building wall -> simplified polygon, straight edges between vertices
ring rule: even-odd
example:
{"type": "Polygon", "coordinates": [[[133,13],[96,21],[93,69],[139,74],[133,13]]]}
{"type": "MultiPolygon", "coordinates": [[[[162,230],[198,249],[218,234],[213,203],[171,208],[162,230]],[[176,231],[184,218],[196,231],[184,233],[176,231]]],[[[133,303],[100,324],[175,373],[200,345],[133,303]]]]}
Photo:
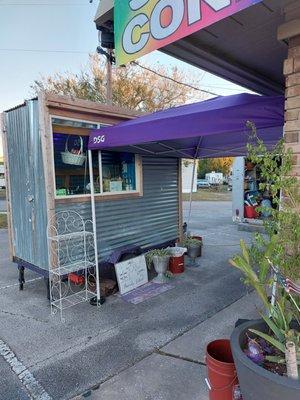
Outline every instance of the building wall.
{"type": "Polygon", "coordinates": [[[285,105],[286,109],[285,114],[285,139],[287,148],[291,148],[294,154],[293,161],[293,173],[300,177],[300,35],[290,39],[289,44],[288,58],[285,63],[284,71],[286,78],[286,101],[285,105]]]}
{"type": "Polygon", "coordinates": [[[293,174],[300,177],[300,4],[298,0],[290,4],[285,10],[285,17],[286,21],[283,25],[279,27],[278,34],[278,39],[288,41],[288,57],[285,61],[284,66],[284,74],[286,78],[285,126],[284,129],[285,140],[287,148],[291,148],[294,154],[293,161],[293,174]]]}
{"type": "MultiPolygon", "coordinates": [[[[178,237],[179,206],[178,199],[178,163],[177,159],[167,158],[156,158],[143,156],[142,160],[143,168],[143,196],[139,198],[119,200],[103,201],[96,201],[97,236],[98,240],[98,248],[100,260],[103,261],[116,249],[122,246],[135,244],[144,247],[153,246],[168,241],[172,240],[178,237]]],[[[56,211],[70,210],[74,210],[80,213],[85,220],[91,219],[91,207],[90,202],[80,203],[73,203],[69,202],[64,204],[57,204],[56,211]]]]}
{"type": "Polygon", "coordinates": [[[39,125],[38,100],[29,100],[24,105],[4,113],[5,132],[7,147],[7,154],[9,166],[9,171],[10,199],[12,218],[12,226],[13,252],[15,256],[29,263],[48,269],[48,257],[46,231],[47,223],[47,211],[46,206],[44,173],[39,125]]]}
{"type": "MultiPolygon", "coordinates": [[[[191,189],[192,180],[193,172],[193,161],[189,160],[184,160],[183,158],[182,163],[182,192],[185,193],[190,193],[191,189]]],[[[197,161],[194,179],[193,182],[193,192],[197,192],[197,173],[198,161],[197,161]]]]}

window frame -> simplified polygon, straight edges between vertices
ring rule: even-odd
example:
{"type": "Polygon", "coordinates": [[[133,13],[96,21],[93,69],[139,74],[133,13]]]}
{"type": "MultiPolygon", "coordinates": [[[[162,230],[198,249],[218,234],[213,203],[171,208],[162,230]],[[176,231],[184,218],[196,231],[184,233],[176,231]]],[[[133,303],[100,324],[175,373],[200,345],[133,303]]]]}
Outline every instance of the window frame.
{"type": "MultiPolygon", "coordinates": [[[[143,196],[143,183],[142,174],[143,170],[142,165],[142,157],[139,155],[134,153],[135,161],[135,167],[136,189],[127,191],[103,192],[102,165],[102,159],[100,150],[91,150],[98,152],[98,165],[99,173],[100,189],[100,193],[94,193],[94,197],[96,201],[105,200],[115,199],[116,200],[124,198],[135,198],[143,196]]],[[[67,199],[73,200],[78,202],[81,201],[88,201],[91,197],[91,193],[70,195],[66,195],[58,196],[56,193],[56,172],[55,168],[54,147],[54,143],[53,139],[54,137],[53,126],[58,124],[53,124],[53,119],[58,119],[68,121],[76,121],[95,125],[96,129],[103,127],[110,126],[109,124],[101,123],[93,121],[85,120],[75,118],[63,117],[58,115],[50,114],[52,150],[52,162],[54,193],[54,198],[56,202],[66,202],[67,199]]],[[[87,157],[89,157],[88,149],[87,151],[87,157]]],[[[87,130],[90,128],[82,128],[87,130]]],[[[68,135],[66,132],[62,134],[68,135]]]]}

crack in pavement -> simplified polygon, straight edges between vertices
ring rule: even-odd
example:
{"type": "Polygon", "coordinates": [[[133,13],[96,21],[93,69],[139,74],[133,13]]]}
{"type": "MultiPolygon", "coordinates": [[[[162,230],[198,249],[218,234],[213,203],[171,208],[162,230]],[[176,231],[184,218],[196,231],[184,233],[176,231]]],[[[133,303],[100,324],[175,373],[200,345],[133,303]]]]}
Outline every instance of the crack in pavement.
{"type": "Polygon", "coordinates": [[[160,355],[173,358],[189,362],[204,366],[206,366],[206,363],[196,360],[187,357],[176,355],[171,353],[165,352],[159,349],[157,349],[153,352],[160,355]]]}
{"type": "Polygon", "coordinates": [[[44,320],[34,317],[27,315],[22,314],[14,313],[8,311],[2,310],[0,310],[0,313],[6,314],[11,316],[14,317],[16,316],[19,317],[25,318],[29,320],[33,320],[37,322],[48,323],[50,322],[48,320],[44,320]]]}

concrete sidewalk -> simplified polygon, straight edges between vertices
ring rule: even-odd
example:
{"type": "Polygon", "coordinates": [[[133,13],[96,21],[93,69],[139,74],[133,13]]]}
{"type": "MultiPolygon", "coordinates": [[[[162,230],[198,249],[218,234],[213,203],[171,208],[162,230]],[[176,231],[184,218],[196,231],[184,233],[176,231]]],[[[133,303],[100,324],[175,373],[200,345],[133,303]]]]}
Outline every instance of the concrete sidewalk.
{"type": "MultiPolygon", "coordinates": [[[[157,381],[160,375],[168,377],[164,382],[166,394],[177,381],[182,385],[176,376],[182,374],[189,383],[183,391],[190,390],[190,399],[194,393],[199,393],[203,383],[201,372],[205,368],[196,362],[186,362],[182,357],[191,358],[196,361],[204,358],[201,350],[200,355],[190,354],[180,346],[181,352],[167,346],[174,346],[196,327],[235,302],[245,295],[246,291],[240,280],[240,273],[228,264],[228,259],[239,250],[239,240],[241,236],[247,240],[251,240],[248,232],[239,232],[231,219],[231,202],[202,202],[193,204],[192,230],[204,237],[203,257],[199,260],[200,268],[187,268],[184,274],[175,277],[172,281],[174,288],[163,294],[136,305],[126,303],[118,296],[110,296],[104,306],[98,309],[86,304],[81,304],[65,312],[66,323],[61,323],[58,316],[51,316],[43,280],[32,273],[26,271],[26,282],[23,293],[19,291],[16,265],[9,262],[7,230],[0,230],[0,338],[7,344],[53,400],[68,400],[99,384],[108,396],[114,380],[120,379],[120,385],[124,387],[124,394],[128,389],[126,382],[134,389],[129,377],[141,376],[135,397],[140,400],[150,399],[157,400],[170,398],[160,394],[162,381],[157,381]],[[152,392],[144,396],[139,393],[146,387],[146,377],[151,383],[152,392]],[[175,358],[157,353],[156,349],[171,353],[182,358],[175,358]],[[175,374],[170,366],[170,359],[174,365],[175,374]],[[196,378],[190,381],[189,376],[196,378]],[[161,365],[161,371],[157,365],[161,365]]],[[[0,399],[17,400],[13,392],[3,392],[5,385],[5,364],[0,363],[0,399]]],[[[200,346],[200,339],[208,329],[202,326],[199,334],[194,335],[195,350],[200,346]]],[[[217,324],[210,329],[215,332],[217,324]]],[[[242,305],[240,315],[245,311],[242,305]]]]}
{"type": "MultiPolygon", "coordinates": [[[[235,323],[240,318],[256,318],[258,315],[255,303],[257,297],[252,293],[244,297],[200,324],[160,349],[156,349],[153,353],[130,368],[102,384],[98,389],[86,394],[90,400],[183,400],[208,400],[208,392],[205,382],[206,373],[205,358],[205,351],[207,343],[218,338],[229,338],[235,323]]],[[[82,395],[75,400],[83,399],[82,395]]]]}

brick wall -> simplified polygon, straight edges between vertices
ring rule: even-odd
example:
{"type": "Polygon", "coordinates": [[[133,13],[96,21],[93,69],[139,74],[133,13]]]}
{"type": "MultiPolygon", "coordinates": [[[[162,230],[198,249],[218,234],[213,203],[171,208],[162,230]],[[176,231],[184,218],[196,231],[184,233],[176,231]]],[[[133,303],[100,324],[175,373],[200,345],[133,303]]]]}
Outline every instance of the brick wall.
{"type": "Polygon", "coordinates": [[[294,166],[293,171],[294,174],[300,177],[300,35],[296,37],[290,38],[289,43],[288,57],[285,61],[284,66],[284,74],[286,78],[286,86],[285,119],[286,120],[284,129],[285,135],[286,146],[292,149],[294,154],[293,161],[294,166]]]}

